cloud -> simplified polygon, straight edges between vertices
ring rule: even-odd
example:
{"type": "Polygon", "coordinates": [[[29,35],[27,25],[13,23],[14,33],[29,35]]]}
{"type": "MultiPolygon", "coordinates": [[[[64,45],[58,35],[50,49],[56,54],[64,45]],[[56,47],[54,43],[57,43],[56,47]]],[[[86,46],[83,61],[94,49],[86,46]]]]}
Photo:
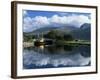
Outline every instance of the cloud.
{"type": "Polygon", "coordinates": [[[57,13],[61,16],[65,16],[72,15],[72,13],[61,12],[57,13]]]}
{"type": "Polygon", "coordinates": [[[35,24],[32,25],[39,27],[41,27],[49,25],[49,22],[47,17],[37,16],[34,18],[32,18],[32,22],[35,24]]]}
{"type": "Polygon", "coordinates": [[[39,28],[41,28],[49,25],[49,22],[47,17],[39,16],[37,16],[33,18],[29,17],[25,17],[23,23],[23,28],[24,32],[27,32],[35,30],[39,28]]]}
{"type": "Polygon", "coordinates": [[[24,17],[28,15],[27,10],[26,12],[24,9],[23,14],[24,17]]]}
{"type": "MultiPolygon", "coordinates": [[[[44,27],[54,26],[55,28],[55,26],[58,27],[62,26],[71,25],[76,27],[80,27],[82,24],[86,23],[90,23],[90,18],[88,16],[82,15],[78,15],[72,14],[74,15],[64,16],[54,15],[48,18],[49,17],[43,16],[37,16],[32,18],[27,16],[28,17],[24,17],[23,26],[24,32],[26,32],[38,29],[44,27]]],[[[27,12],[24,12],[24,14],[27,14],[27,12]]]]}
{"type": "Polygon", "coordinates": [[[52,16],[49,20],[51,24],[55,23],[62,24],[67,24],[67,17],[65,16],[61,17],[57,15],[53,15],[55,16],[52,16]]]}
{"type": "Polygon", "coordinates": [[[24,32],[27,32],[31,30],[32,28],[33,30],[33,24],[32,26],[33,23],[31,18],[29,17],[25,17],[23,21],[23,28],[24,32]]]}

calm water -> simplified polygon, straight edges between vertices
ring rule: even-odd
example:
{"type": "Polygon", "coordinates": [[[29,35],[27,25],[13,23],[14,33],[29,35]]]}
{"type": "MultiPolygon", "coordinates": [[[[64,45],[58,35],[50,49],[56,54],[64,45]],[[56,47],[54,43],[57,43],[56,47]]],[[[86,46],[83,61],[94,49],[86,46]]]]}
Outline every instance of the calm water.
{"type": "Polygon", "coordinates": [[[75,67],[86,66],[90,66],[91,61],[90,59],[91,57],[90,52],[91,54],[90,46],[85,46],[87,45],[81,46],[60,46],[53,45],[49,46],[41,46],[35,47],[37,46],[26,48],[23,49],[23,68],[25,69],[29,69],[44,68],[50,68],[65,67],[75,67]]]}

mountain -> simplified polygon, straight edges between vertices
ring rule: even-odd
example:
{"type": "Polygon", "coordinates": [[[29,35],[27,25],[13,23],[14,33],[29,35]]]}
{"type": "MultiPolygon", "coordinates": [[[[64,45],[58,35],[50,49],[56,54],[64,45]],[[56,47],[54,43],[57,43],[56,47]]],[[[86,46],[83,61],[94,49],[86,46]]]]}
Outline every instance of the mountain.
{"type": "Polygon", "coordinates": [[[42,27],[44,28],[40,28],[32,32],[35,33],[43,33],[41,32],[46,33],[51,30],[57,29],[59,27],[42,27]]]}
{"type": "Polygon", "coordinates": [[[80,28],[80,29],[72,31],[71,33],[74,38],[77,39],[90,40],[91,38],[91,25],[88,23],[84,23],[80,28]]]}
{"type": "Polygon", "coordinates": [[[40,28],[34,31],[31,32],[35,34],[38,33],[43,33],[41,32],[46,33],[48,32],[48,31],[56,29],[55,30],[61,31],[66,33],[72,31],[73,30],[77,30],[78,28],[73,26],[67,25],[68,26],[64,26],[56,27],[52,26],[40,28]]]}
{"type": "Polygon", "coordinates": [[[74,26],[68,25],[64,26],[63,26],[58,29],[69,30],[70,30],[70,31],[79,29],[79,28],[74,26]]]}
{"type": "Polygon", "coordinates": [[[43,31],[43,34],[45,34],[52,30],[56,30],[63,34],[71,34],[75,40],[76,39],[89,40],[91,39],[91,24],[87,23],[84,23],[84,24],[79,27],[81,28],[69,25],[58,27],[51,26],[47,27],[40,28],[31,32],[25,33],[23,34],[28,35],[32,35],[41,34],[43,31]]]}
{"type": "Polygon", "coordinates": [[[70,33],[72,31],[80,29],[79,28],[74,26],[68,25],[64,26],[63,26],[57,29],[58,30],[59,30],[66,33],[70,33]]]}
{"type": "Polygon", "coordinates": [[[90,28],[91,24],[87,23],[85,23],[79,28],[84,29],[90,28]]]}

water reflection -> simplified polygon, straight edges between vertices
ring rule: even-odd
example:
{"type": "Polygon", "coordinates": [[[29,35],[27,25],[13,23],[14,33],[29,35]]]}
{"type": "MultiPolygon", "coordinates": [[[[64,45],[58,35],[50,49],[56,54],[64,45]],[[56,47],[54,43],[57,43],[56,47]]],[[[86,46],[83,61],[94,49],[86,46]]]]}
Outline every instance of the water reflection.
{"type": "Polygon", "coordinates": [[[53,45],[47,45],[43,46],[44,45],[40,46],[37,46],[26,48],[23,49],[23,67],[24,69],[28,69],[43,68],[52,68],[57,67],[55,68],[60,67],[72,67],[77,66],[75,67],[84,66],[90,66],[90,58],[91,54],[89,53],[91,53],[90,46],[83,45],[81,46],[73,46],[65,45],[61,46],[53,45]]]}

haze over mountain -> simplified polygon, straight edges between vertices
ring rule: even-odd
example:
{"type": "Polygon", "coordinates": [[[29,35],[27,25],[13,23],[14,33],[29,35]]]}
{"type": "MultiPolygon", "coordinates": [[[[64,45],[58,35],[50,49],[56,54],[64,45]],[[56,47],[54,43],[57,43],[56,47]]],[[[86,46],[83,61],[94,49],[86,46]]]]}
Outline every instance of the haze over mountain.
{"type": "Polygon", "coordinates": [[[46,33],[49,31],[54,30],[56,30],[61,31],[67,33],[73,30],[75,30],[80,29],[74,26],[68,25],[66,26],[58,27],[50,26],[37,29],[29,33],[37,34],[38,33],[43,33],[41,32],[46,33]]]}

